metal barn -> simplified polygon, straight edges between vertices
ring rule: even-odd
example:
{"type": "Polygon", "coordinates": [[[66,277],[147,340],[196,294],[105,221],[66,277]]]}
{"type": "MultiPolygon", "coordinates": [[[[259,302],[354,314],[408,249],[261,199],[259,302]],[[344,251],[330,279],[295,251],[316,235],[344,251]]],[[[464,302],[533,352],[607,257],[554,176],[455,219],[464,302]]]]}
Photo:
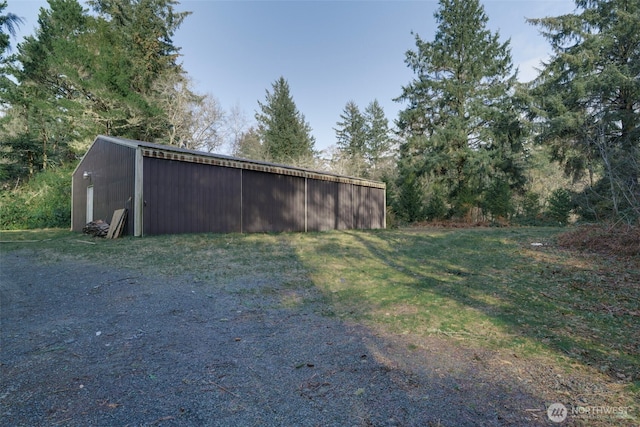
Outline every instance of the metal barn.
{"type": "Polygon", "coordinates": [[[248,160],[143,142],[105,136],[98,136],[74,171],[72,177],[72,231],[80,231],[90,221],[102,219],[108,222],[116,209],[126,208],[128,213],[123,233],[136,236],[166,234],[212,232],[254,232],[319,231],[335,229],[368,229],[385,228],[385,184],[378,182],[292,167],[248,160]]]}

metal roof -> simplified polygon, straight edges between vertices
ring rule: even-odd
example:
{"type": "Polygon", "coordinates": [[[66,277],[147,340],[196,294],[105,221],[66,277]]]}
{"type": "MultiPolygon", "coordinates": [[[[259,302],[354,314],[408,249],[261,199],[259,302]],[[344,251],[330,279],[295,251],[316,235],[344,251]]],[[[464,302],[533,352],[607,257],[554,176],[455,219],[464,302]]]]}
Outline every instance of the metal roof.
{"type": "Polygon", "coordinates": [[[143,151],[143,156],[148,157],[213,165],[289,175],[354,184],[368,187],[387,188],[383,182],[335,174],[323,171],[319,171],[287,165],[247,159],[212,153],[182,148],[174,146],[147,142],[109,136],[99,135],[94,141],[101,140],[143,151]]]}

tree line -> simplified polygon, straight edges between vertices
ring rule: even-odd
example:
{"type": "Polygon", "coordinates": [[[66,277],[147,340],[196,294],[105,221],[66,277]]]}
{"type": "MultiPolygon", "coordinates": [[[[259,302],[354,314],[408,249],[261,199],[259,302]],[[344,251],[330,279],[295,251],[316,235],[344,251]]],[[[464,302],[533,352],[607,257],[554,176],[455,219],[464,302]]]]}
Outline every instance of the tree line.
{"type": "Polygon", "coordinates": [[[512,62],[510,42],[487,28],[488,18],[479,0],[440,0],[434,18],[438,28],[430,41],[415,33],[415,46],[406,52],[405,63],[415,77],[400,89],[396,100],[404,106],[391,126],[379,102],[374,99],[363,109],[353,101],[348,101],[335,126],[336,145],[322,157],[316,150],[312,129],[295,104],[287,79],[279,77],[258,104],[253,125],[237,107],[225,112],[213,95],[196,94],[185,70],[177,63],[180,50],[171,39],[190,12],[178,12],[176,0],[88,0],[89,10],[84,10],[77,0],[49,0],[49,9],[41,9],[36,32],[11,49],[9,41],[21,19],[6,11],[7,0],[0,0],[0,99],[1,161],[0,181],[7,183],[76,160],[97,133],[213,151],[226,142],[235,156],[322,169],[387,182],[390,211],[403,221],[453,219],[470,221],[521,218],[535,219],[541,215],[541,197],[548,199],[548,213],[554,221],[566,222],[571,210],[585,219],[636,222],[640,216],[640,0],[576,0],[575,13],[527,21],[539,28],[553,50],[534,82],[520,83],[512,62]],[[562,188],[544,196],[536,186],[536,176],[545,167],[545,156],[562,166],[566,176],[582,184],[575,192],[562,188]]]}
{"type": "Polygon", "coordinates": [[[397,123],[401,138],[398,166],[397,212],[409,220],[448,218],[468,218],[479,215],[506,219],[514,215],[535,216],[539,209],[529,176],[536,150],[547,149],[553,161],[559,162],[574,182],[588,176],[580,191],[573,194],[561,188],[550,196],[552,218],[565,222],[571,209],[587,220],[613,219],[634,223],[640,216],[639,154],[640,82],[640,1],[622,1],[576,0],[576,12],[562,16],[527,20],[531,24],[538,26],[552,47],[553,54],[536,79],[528,84],[519,84],[512,64],[509,41],[501,43],[498,32],[492,33],[486,27],[488,18],[478,0],[441,0],[435,19],[438,26],[433,41],[425,41],[416,34],[416,48],[407,52],[405,62],[415,75],[414,80],[404,87],[398,100],[409,104],[400,114],[397,123]]]}

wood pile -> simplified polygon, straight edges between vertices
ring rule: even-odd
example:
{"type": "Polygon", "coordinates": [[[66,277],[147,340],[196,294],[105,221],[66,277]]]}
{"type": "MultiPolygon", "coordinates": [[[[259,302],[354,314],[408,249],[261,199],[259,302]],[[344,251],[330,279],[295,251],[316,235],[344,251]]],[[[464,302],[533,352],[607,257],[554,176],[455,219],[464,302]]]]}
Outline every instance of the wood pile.
{"type": "Polygon", "coordinates": [[[110,225],[102,220],[98,220],[89,222],[83,228],[83,233],[91,235],[95,237],[106,237],[109,231],[110,225]]]}
{"type": "Polygon", "coordinates": [[[105,237],[108,239],[112,239],[120,237],[124,229],[125,228],[127,209],[117,209],[113,214],[111,224],[105,222],[101,219],[87,223],[83,229],[83,233],[91,235],[95,237],[105,237]]]}

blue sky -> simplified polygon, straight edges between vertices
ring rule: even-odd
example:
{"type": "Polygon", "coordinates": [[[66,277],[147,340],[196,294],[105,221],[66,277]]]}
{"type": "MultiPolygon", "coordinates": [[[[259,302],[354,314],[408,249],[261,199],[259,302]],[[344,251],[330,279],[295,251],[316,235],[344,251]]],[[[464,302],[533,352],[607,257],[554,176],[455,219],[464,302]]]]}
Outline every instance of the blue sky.
{"type": "MultiPolygon", "coordinates": [[[[362,110],[375,98],[381,103],[391,123],[404,106],[392,101],[414,77],[404,63],[405,51],[415,48],[414,31],[424,40],[432,40],[436,27],[433,15],[438,5],[437,1],[239,1],[183,0],[178,10],[192,11],[174,37],[174,43],[181,48],[183,66],[192,78],[199,93],[209,93],[217,98],[225,109],[238,105],[250,121],[272,83],[281,76],[288,80],[294,101],[311,126],[318,150],[335,144],[335,128],[346,103],[352,99],[362,110]]],[[[484,5],[491,31],[499,31],[502,41],[510,38],[514,66],[518,67],[521,82],[531,80],[536,74],[534,68],[550,53],[549,44],[538,34],[538,29],[526,23],[524,19],[564,14],[574,10],[574,2],[570,0],[484,0],[484,5]]],[[[45,0],[8,0],[8,11],[26,19],[17,41],[37,27],[38,8],[48,6],[45,0]]]]}

